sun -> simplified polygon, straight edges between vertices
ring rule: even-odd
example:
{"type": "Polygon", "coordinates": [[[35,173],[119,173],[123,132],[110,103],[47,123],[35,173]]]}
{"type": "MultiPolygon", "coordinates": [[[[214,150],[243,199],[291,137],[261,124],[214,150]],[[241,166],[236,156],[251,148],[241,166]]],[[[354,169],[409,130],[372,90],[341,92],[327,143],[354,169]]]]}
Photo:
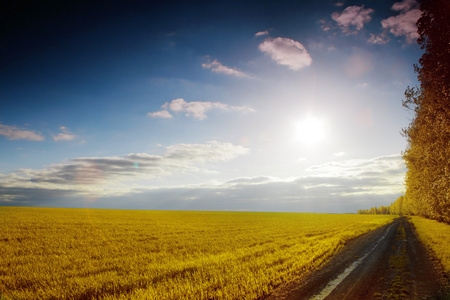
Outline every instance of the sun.
{"type": "Polygon", "coordinates": [[[296,133],[298,139],[303,143],[309,146],[314,146],[319,142],[324,139],[325,134],[324,127],[324,122],[320,119],[313,116],[309,116],[297,124],[296,133]]]}

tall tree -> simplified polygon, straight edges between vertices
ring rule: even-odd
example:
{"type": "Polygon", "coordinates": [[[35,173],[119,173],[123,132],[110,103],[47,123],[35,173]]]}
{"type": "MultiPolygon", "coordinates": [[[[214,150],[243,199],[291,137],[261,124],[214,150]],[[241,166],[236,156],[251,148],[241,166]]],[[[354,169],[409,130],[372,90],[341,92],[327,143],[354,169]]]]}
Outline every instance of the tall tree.
{"type": "Polygon", "coordinates": [[[415,116],[408,128],[404,129],[404,133],[408,140],[408,146],[404,154],[404,158],[408,169],[406,179],[406,197],[409,210],[415,214],[420,214],[433,219],[450,223],[450,16],[450,0],[422,0],[420,7],[422,15],[417,24],[419,36],[418,42],[425,51],[415,68],[420,84],[420,88],[408,88],[405,93],[406,99],[402,104],[414,111],[415,116]]]}

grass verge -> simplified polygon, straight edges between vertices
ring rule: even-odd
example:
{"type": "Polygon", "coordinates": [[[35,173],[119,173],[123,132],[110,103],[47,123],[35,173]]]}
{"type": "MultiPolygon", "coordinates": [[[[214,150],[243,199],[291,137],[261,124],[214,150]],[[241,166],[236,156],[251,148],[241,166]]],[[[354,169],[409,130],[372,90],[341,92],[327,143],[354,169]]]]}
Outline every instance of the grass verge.
{"type": "Polygon", "coordinates": [[[447,282],[443,292],[442,299],[450,299],[450,283],[449,279],[450,275],[450,225],[442,223],[432,220],[417,216],[413,216],[409,218],[413,224],[420,239],[431,252],[440,262],[444,268],[445,273],[444,278],[447,282]]]}

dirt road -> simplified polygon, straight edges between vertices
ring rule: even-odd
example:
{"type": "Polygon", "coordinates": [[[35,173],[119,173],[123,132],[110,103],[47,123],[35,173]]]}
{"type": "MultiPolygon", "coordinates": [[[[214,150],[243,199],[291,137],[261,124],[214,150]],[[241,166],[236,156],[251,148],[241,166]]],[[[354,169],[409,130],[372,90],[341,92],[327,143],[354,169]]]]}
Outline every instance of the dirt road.
{"type": "Polygon", "coordinates": [[[439,299],[439,292],[442,280],[440,266],[430,258],[427,252],[418,239],[413,227],[405,218],[398,218],[394,222],[362,236],[350,242],[342,252],[336,256],[321,269],[299,280],[291,282],[280,287],[265,299],[271,300],[290,299],[402,299],[439,299]]]}

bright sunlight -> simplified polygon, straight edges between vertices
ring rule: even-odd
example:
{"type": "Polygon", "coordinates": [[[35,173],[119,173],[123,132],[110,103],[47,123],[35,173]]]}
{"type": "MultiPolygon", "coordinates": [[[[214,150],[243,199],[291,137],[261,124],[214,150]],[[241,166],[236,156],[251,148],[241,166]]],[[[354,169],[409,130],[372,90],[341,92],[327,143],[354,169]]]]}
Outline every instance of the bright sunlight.
{"type": "Polygon", "coordinates": [[[297,124],[297,136],[301,142],[309,146],[313,146],[323,139],[325,134],[323,122],[322,120],[313,116],[309,116],[297,124]]]}

